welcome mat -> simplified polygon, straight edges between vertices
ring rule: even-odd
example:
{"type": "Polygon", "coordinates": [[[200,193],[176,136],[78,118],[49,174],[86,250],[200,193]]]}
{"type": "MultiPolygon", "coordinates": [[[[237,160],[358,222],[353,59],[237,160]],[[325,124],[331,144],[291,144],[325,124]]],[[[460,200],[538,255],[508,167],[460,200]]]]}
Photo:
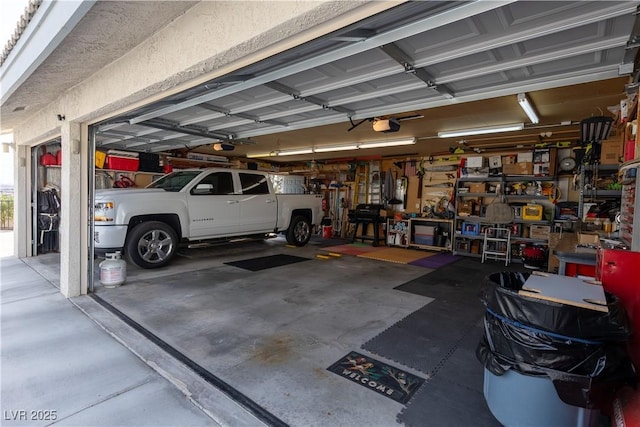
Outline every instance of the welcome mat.
{"type": "Polygon", "coordinates": [[[424,382],[425,380],[412,374],[386,364],[377,360],[353,351],[329,367],[328,370],[340,376],[367,388],[377,393],[403,404],[407,403],[424,382]]]}
{"type": "Polygon", "coordinates": [[[358,255],[358,257],[385,261],[397,263],[406,264],[428,256],[425,252],[409,250],[400,248],[388,248],[377,251],[358,255]]]}
{"type": "Polygon", "coordinates": [[[253,271],[257,271],[291,264],[309,260],[311,258],[307,258],[284,254],[279,254],[277,255],[273,255],[225,263],[225,264],[253,271]]]}

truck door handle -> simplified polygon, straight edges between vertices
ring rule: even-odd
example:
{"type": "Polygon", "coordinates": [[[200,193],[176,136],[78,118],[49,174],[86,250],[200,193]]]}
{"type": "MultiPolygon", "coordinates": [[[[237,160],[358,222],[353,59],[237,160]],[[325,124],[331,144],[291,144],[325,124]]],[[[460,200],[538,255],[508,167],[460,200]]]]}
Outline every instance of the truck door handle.
{"type": "Polygon", "coordinates": [[[229,204],[234,204],[239,202],[236,200],[227,200],[228,205],[229,204]]]}
{"type": "Polygon", "coordinates": [[[266,203],[272,203],[276,201],[272,199],[266,199],[266,203]]]}

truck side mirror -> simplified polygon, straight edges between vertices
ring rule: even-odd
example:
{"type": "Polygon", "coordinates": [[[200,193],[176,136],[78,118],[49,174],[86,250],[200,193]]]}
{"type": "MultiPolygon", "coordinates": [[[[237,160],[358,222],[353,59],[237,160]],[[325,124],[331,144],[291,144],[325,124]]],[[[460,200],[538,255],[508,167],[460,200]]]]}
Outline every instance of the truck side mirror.
{"type": "Polygon", "coordinates": [[[196,187],[192,190],[192,194],[197,195],[213,194],[213,185],[211,184],[205,183],[201,183],[196,185],[196,187]]]}

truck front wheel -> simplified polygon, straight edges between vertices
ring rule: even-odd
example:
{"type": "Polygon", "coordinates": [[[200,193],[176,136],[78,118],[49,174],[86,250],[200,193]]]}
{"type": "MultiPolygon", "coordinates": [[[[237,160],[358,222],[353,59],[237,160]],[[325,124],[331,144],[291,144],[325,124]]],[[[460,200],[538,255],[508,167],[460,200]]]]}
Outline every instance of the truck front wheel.
{"type": "Polygon", "coordinates": [[[303,246],[307,244],[310,239],[311,235],[311,225],[306,217],[302,216],[296,216],[292,218],[292,219],[286,235],[287,243],[291,245],[299,246],[303,246]]]}
{"type": "Polygon", "coordinates": [[[163,222],[155,221],[144,222],[134,227],[127,237],[126,249],[126,253],[130,260],[140,267],[148,269],[163,267],[168,264],[173,257],[177,249],[177,235],[173,228],[163,222]]]}

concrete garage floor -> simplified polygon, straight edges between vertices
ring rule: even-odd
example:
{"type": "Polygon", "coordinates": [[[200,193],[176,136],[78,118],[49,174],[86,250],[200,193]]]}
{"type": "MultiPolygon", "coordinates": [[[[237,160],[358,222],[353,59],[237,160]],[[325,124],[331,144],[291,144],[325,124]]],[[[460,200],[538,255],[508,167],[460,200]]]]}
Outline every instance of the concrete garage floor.
{"type": "Polygon", "coordinates": [[[98,295],[215,375],[234,387],[286,423],[292,425],[397,425],[396,416],[404,406],[325,370],[351,351],[359,351],[362,344],[433,299],[392,290],[396,286],[427,273],[425,268],[345,256],[326,260],[315,258],[319,247],[312,245],[301,248],[286,247],[282,239],[273,239],[190,251],[164,272],[129,268],[126,285],[115,289],[97,288],[98,295]],[[227,262],[281,253],[311,258],[307,261],[255,272],[223,264],[227,262]]]}
{"type": "MultiPolygon", "coordinates": [[[[282,238],[230,244],[204,249],[184,250],[168,269],[144,270],[128,264],[127,282],[122,286],[109,289],[99,284],[96,262],[96,295],[200,367],[241,393],[284,423],[295,426],[391,426],[400,424],[420,426],[472,425],[499,426],[490,413],[482,395],[482,369],[473,352],[482,332],[480,325],[481,303],[474,293],[467,292],[464,300],[450,306],[459,297],[454,290],[465,284],[442,288],[431,297],[393,289],[409,282],[414,286],[433,270],[424,267],[373,260],[348,255],[319,260],[323,239],[315,239],[304,248],[287,247],[282,238]],[[427,380],[410,402],[403,405],[326,370],[353,350],[427,380]],[[365,349],[367,341],[376,348],[375,338],[422,308],[429,311],[432,304],[435,316],[446,316],[452,329],[436,331],[430,342],[400,343],[406,353],[425,356],[427,368],[421,371],[365,349]],[[308,258],[303,262],[253,272],[224,263],[274,254],[285,254],[308,258]],[[458,316],[461,304],[473,304],[470,314],[458,316]],[[416,406],[425,406],[426,417],[415,413],[416,406]],[[405,413],[412,403],[414,416],[405,413]],[[440,371],[437,379],[429,376],[440,371]]],[[[55,253],[30,259],[29,263],[50,280],[56,277],[55,253]]],[[[481,265],[479,261],[464,259],[480,272],[504,270],[504,264],[481,265]]],[[[187,378],[177,378],[172,381],[189,394],[197,387],[187,378]]],[[[116,327],[111,333],[138,354],[136,338],[120,337],[116,327]]],[[[207,410],[216,412],[193,392],[192,399],[207,410]]],[[[169,370],[152,359],[157,371],[169,370]]],[[[100,323],[102,314],[93,318],[100,323]]]]}

